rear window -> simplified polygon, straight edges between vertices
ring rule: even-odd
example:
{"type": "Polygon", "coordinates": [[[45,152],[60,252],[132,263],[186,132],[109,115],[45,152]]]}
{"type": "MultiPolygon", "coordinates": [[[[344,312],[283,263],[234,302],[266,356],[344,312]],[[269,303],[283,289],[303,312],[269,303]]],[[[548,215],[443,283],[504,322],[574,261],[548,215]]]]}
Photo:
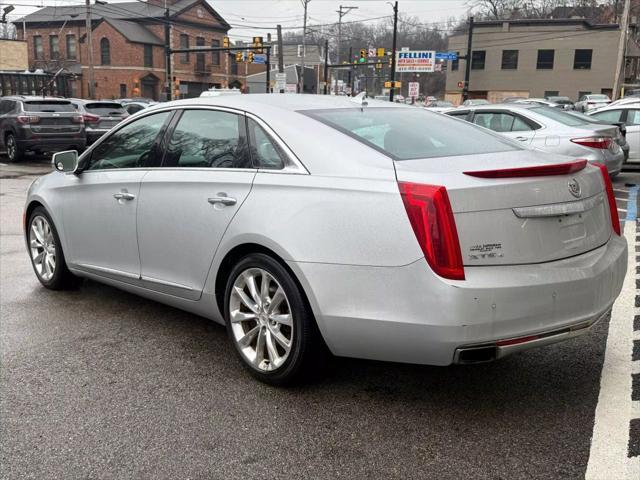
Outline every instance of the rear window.
{"type": "Polygon", "coordinates": [[[590,100],[603,100],[608,101],[609,99],[609,97],[605,95],[591,95],[587,97],[590,100]]]}
{"type": "Polygon", "coordinates": [[[352,109],[311,110],[301,112],[397,160],[402,160],[500,152],[518,150],[519,147],[495,135],[488,133],[473,125],[464,123],[440,114],[412,108],[366,108],[352,109]]]}
{"type": "Polygon", "coordinates": [[[84,105],[88,113],[100,116],[121,116],[127,113],[125,109],[121,105],[117,103],[88,103],[84,105]]]}
{"type": "Polygon", "coordinates": [[[54,101],[28,101],[24,103],[24,110],[30,112],[75,112],[75,108],[70,102],[54,101]]]}
{"type": "Polygon", "coordinates": [[[577,126],[584,125],[591,123],[588,118],[582,118],[578,115],[566,113],[556,108],[545,106],[538,107],[533,107],[529,110],[531,111],[567,126],[577,126]]]}

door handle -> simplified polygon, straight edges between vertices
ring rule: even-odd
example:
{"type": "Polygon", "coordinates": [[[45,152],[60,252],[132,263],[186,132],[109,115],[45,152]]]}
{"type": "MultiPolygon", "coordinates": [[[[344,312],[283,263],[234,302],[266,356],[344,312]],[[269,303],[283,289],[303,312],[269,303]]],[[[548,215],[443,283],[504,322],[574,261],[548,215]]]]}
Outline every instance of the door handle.
{"type": "Polygon", "coordinates": [[[213,205],[217,204],[221,204],[227,206],[236,205],[237,201],[235,198],[229,197],[222,193],[219,193],[218,196],[208,198],[208,202],[213,205]]]}
{"type": "Polygon", "coordinates": [[[520,141],[527,141],[528,139],[527,137],[519,136],[514,138],[517,140],[520,141]]]}
{"type": "Polygon", "coordinates": [[[118,200],[131,200],[135,199],[135,195],[130,193],[124,192],[120,192],[122,193],[117,193],[113,194],[113,197],[118,200]]]}

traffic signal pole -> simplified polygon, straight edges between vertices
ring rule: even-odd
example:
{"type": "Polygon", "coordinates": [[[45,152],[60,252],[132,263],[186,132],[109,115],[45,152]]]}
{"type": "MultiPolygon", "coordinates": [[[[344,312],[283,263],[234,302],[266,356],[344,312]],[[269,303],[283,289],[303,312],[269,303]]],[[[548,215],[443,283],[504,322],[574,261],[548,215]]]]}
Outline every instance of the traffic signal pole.
{"type": "Polygon", "coordinates": [[[325,40],[324,55],[325,55],[324,62],[324,95],[328,95],[328,89],[329,80],[328,76],[329,68],[328,60],[329,62],[328,40],[325,40]]]}
{"type": "Polygon", "coordinates": [[[390,102],[393,102],[394,96],[395,83],[396,73],[396,60],[397,38],[397,32],[398,10],[398,1],[395,1],[393,9],[394,9],[394,18],[393,35],[392,54],[391,77],[391,86],[390,90],[389,97],[390,102]]]}
{"type": "Polygon", "coordinates": [[[469,96],[469,89],[470,73],[472,57],[472,45],[474,22],[474,17],[469,17],[469,24],[467,44],[467,50],[465,64],[465,75],[463,89],[463,101],[467,100],[469,96]]]}
{"type": "Polygon", "coordinates": [[[170,20],[170,12],[168,8],[164,12],[165,18],[164,34],[165,36],[165,50],[166,76],[165,74],[166,82],[166,95],[167,101],[171,101],[173,96],[172,93],[172,82],[171,59],[170,36],[171,32],[169,18],[170,20]]]}

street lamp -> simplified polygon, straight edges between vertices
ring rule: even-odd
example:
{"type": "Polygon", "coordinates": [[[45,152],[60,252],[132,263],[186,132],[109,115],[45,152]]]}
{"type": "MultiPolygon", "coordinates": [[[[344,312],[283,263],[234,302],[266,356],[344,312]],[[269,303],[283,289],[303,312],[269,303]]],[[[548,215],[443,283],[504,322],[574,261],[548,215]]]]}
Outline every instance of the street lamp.
{"type": "Polygon", "coordinates": [[[0,23],[7,23],[6,20],[6,16],[16,8],[12,5],[9,5],[3,8],[3,12],[2,19],[0,23]]]}

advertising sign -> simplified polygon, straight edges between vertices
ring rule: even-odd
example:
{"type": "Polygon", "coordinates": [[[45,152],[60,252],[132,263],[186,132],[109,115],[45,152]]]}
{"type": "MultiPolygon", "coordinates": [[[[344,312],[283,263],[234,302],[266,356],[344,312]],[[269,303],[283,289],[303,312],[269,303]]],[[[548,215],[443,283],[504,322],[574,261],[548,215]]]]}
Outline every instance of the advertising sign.
{"type": "Polygon", "coordinates": [[[406,51],[400,51],[396,53],[396,72],[416,72],[420,73],[425,72],[434,72],[435,68],[435,51],[416,51],[408,50],[406,51]]]}

